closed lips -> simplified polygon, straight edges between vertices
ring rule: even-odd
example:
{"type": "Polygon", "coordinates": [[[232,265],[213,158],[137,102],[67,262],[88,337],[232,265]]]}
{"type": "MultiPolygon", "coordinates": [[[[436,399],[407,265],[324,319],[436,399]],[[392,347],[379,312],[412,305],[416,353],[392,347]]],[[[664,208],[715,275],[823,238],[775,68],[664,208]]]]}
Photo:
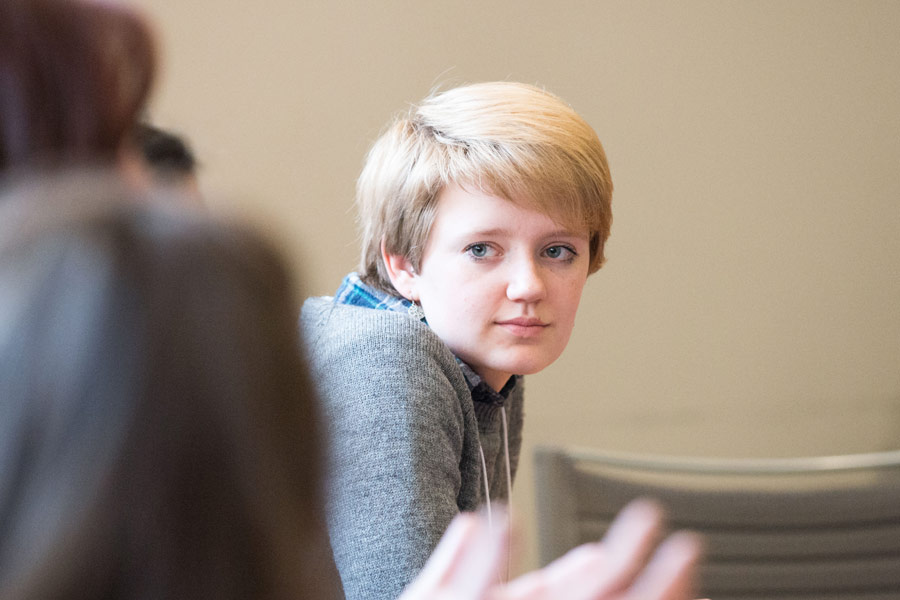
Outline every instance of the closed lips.
{"type": "Polygon", "coordinates": [[[548,324],[543,323],[540,319],[532,318],[526,318],[522,317],[502,321],[498,321],[498,324],[503,325],[510,325],[524,327],[544,327],[548,324]]]}

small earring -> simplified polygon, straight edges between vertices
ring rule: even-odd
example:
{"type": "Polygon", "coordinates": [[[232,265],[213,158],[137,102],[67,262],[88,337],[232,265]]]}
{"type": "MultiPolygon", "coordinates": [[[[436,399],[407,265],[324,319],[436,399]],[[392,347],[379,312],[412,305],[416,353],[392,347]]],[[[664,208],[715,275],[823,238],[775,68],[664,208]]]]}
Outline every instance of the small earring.
{"type": "Polygon", "coordinates": [[[414,301],[410,304],[408,308],[408,312],[409,316],[416,320],[421,320],[425,318],[425,314],[422,308],[419,304],[414,301]]]}

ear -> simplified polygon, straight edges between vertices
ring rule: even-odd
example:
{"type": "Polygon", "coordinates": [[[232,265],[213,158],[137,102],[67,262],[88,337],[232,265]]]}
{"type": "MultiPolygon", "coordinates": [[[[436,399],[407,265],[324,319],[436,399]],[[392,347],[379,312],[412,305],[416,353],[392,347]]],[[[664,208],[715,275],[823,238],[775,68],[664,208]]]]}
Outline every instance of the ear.
{"type": "Polygon", "coordinates": [[[387,271],[388,276],[395,289],[405,298],[412,301],[418,301],[418,295],[416,289],[417,279],[417,275],[411,263],[407,257],[395,254],[390,254],[386,251],[384,242],[382,240],[381,249],[381,256],[387,271]]]}

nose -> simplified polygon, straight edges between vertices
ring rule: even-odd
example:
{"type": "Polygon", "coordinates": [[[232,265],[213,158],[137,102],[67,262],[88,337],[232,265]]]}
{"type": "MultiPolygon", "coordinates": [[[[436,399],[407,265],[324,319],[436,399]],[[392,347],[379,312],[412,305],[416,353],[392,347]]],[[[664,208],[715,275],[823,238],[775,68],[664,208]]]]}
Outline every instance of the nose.
{"type": "Polygon", "coordinates": [[[522,259],[512,266],[507,285],[507,297],[512,301],[533,303],[545,298],[546,287],[540,267],[531,259],[522,259]]]}

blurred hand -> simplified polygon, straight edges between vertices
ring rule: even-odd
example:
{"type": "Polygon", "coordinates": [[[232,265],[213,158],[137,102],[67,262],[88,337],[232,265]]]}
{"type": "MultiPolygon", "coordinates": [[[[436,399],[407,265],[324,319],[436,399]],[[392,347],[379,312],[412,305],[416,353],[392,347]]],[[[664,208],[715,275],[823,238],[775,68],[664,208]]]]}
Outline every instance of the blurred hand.
{"type": "Polygon", "coordinates": [[[544,568],[527,574],[509,583],[499,583],[497,575],[506,561],[509,533],[505,518],[494,516],[496,525],[492,532],[483,516],[465,512],[456,517],[420,574],[404,591],[401,600],[537,600],[561,599],[582,600],[688,600],[692,598],[693,582],[700,553],[700,541],[690,533],[676,533],[656,546],[662,524],[662,512],[655,503],[638,499],[623,509],[601,542],[580,546],[544,568]]]}

